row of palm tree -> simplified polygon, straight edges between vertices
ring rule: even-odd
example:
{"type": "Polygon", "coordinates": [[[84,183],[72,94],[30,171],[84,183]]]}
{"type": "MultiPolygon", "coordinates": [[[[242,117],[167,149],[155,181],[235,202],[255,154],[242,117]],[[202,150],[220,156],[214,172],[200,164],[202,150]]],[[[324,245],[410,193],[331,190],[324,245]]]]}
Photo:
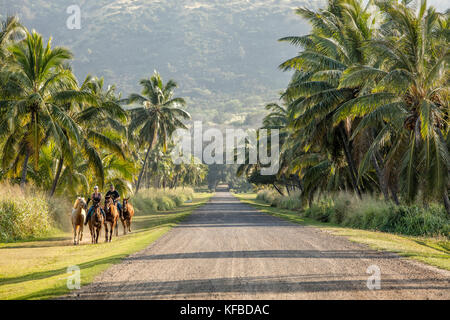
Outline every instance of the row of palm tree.
{"type": "MultiPolygon", "coordinates": [[[[94,185],[115,184],[118,190],[127,193],[138,192],[145,169],[151,164],[158,163],[156,154],[165,154],[175,128],[186,128],[182,121],[190,118],[189,114],[181,108],[186,104],[182,98],[172,98],[177,85],[172,79],[165,84],[156,70],[150,78],[141,80],[142,92],[123,99],[114,86],[105,86],[103,78],[89,76],[80,84],[76,78],[70,65],[73,55],[67,48],[51,46],[51,39],[46,43],[41,35],[35,31],[29,31],[21,25],[16,17],[9,17],[0,25],[0,178],[19,183],[23,186],[31,182],[37,186],[48,191],[51,196],[55,194],[80,194],[88,192],[94,185]]],[[[193,179],[189,176],[196,170],[186,170],[177,180],[179,184],[198,184],[204,177],[203,173],[193,179]]],[[[157,176],[168,176],[167,171],[174,171],[178,168],[172,163],[166,162],[164,166],[150,172],[157,176]]],[[[205,168],[195,165],[200,172],[205,168]]]]}
{"type": "MultiPolygon", "coordinates": [[[[266,107],[272,111],[264,120],[263,127],[281,129],[282,154],[280,172],[269,181],[300,189],[304,197],[310,200],[322,193],[346,190],[361,196],[366,193],[378,194],[388,201],[409,203],[420,200],[425,205],[433,201],[441,201],[450,215],[450,203],[448,198],[450,161],[449,107],[450,13],[439,13],[424,0],[413,2],[409,0],[329,0],[326,8],[317,10],[299,8],[295,12],[312,26],[308,35],[286,37],[279,40],[301,47],[299,54],[281,64],[280,69],[294,71],[291,81],[281,96],[282,104],[271,104],[266,107]]],[[[258,182],[258,166],[241,166],[240,171],[258,182]]]]}

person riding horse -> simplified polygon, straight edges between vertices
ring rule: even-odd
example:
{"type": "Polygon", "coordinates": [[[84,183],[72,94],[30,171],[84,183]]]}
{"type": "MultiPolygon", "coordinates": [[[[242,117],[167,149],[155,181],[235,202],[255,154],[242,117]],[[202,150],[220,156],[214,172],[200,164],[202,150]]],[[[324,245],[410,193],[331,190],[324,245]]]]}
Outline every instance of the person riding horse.
{"type": "Polygon", "coordinates": [[[105,198],[110,197],[112,198],[119,212],[120,218],[123,219],[123,213],[122,206],[119,200],[120,200],[120,195],[119,193],[115,188],[113,184],[110,185],[110,190],[106,193],[105,198]]]}
{"type": "MultiPolygon", "coordinates": [[[[84,225],[85,224],[86,226],[91,216],[95,206],[97,206],[100,204],[102,197],[101,193],[99,192],[98,191],[98,186],[95,186],[94,189],[94,194],[93,192],[92,197],[93,205],[89,208],[86,218],[84,225]]],[[[106,215],[102,207],[100,205],[100,209],[104,219],[106,219],[106,215]]],[[[88,206],[89,202],[90,202],[91,198],[88,198],[86,206],[88,206]]]]}

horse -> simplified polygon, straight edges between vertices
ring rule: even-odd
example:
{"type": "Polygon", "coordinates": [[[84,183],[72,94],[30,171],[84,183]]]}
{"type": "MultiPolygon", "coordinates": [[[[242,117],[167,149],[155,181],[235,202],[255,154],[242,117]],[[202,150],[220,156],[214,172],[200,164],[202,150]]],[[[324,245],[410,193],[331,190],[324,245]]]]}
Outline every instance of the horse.
{"type": "Polygon", "coordinates": [[[129,198],[124,198],[123,200],[123,204],[122,208],[123,212],[121,220],[123,225],[124,232],[124,236],[127,232],[131,232],[131,221],[134,215],[134,209],[132,205],[128,202],[129,198]]]}
{"type": "Polygon", "coordinates": [[[101,212],[100,206],[98,203],[94,203],[93,213],[92,214],[89,221],[89,226],[91,234],[91,241],[93,244],[98,243],[98,238],[100,234],[102,226],[105,223],[103,215],[101,212]]]}
{"type": "Polygon", "coordinates": [[[71,220],[73,228],[74,238],[73,236],[74,245],[75,245],[79,244],[82,240],[83,234],[84,223],[86,216],[86,209],[87,205],[84,198],[80,197],[78,197],[75,202],[72,209],[71,220]]]}
{"type": "Polygon", "coordinates": [[[106,242],[111,242],[112,237],[113,229],[116,229],[116,236],[118,236],[118,226],[117,224],[119,216],[118,210],[116,205],[111,197],[106,197],[105,199],[104,210],[106,215],[105,226],[105,236],[106,242]],[[109,238],[108,235],[108,224],[110,225],[109,234],[109,238]]]}

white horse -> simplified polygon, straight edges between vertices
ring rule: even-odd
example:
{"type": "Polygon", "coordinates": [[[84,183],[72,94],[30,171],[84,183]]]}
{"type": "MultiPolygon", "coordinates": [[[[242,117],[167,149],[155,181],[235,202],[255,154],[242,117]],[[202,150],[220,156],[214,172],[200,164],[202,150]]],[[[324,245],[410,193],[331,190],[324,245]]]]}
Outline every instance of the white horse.
{"type": "Polygon", "coordinates": [[[74,204],[74,205],[72,209],[71,219],[73,228],[74,238],[74,245],[75,245],[79,244],[82,239],[84,222],[86,218],[86,209],[87,205],[84,198],[80,197],[78,197],[74,204]]]}

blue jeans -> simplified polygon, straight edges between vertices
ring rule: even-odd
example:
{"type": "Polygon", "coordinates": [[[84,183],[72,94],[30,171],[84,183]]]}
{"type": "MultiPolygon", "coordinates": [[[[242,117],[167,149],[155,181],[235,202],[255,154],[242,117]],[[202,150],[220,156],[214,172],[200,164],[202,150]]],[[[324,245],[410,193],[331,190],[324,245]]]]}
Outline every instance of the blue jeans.
{"type": "MultiPolygon", "coordinates": [[[[94,207],[95,206],[91,206],[88,211],[87,218],[86,216],[86,221],[90,221],[89,220],[92,214],[94,207]]],[[[105,219],[106,219],[106,216],[104,211],[103,208],[100,207],[100,210],[105,219]]]]}

